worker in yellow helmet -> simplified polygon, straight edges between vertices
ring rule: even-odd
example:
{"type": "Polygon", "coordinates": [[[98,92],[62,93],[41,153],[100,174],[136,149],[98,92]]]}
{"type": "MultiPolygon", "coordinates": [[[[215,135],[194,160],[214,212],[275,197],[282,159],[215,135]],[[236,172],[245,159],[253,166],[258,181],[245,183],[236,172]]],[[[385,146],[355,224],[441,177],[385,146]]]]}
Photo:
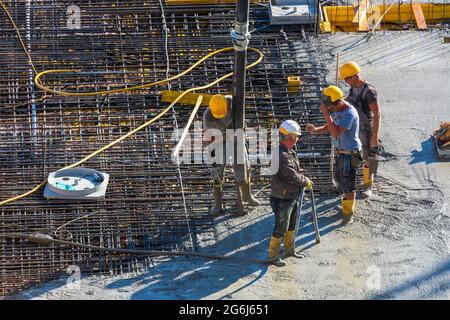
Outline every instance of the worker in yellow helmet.
{"type": "Polygon", "coordinates": [[[320,106],[320,110],[325,118],[327,124],[317,127],[311,124],[307,124],[307,130],[312,134],[319,134],[330,133],[332,136],[333,143],[336,148],[335,157],[335,177],[342,195],[342,204],[343,224],[352,223],[355,210],[356,186],[356,171],[362,162],[361,147],[361,142],[359,138],[359,118],[357,110],[348,102],[344,99],[344,95],[341,89],[335,86],[330,86],[323,90],[322,102],[320,106]]]}
{"type": "Polygon", "coordinates": [[[269,257],[274,265],[281,267],[286,265],[286,262],[281,258],[280,254],[281,238],[284,237],[284,248],[286,256],[291,256],[302,259],[303,255],[295,252],[295,231],[298,212],[297,211],[297,200],[300,194],[302,188],[312,189],[312,181],[307,177],[303,175],[297,155],[294,148],[298,140],[302,135],[300,127],[297,122],[290,120],[286,120],[281,125],[279,129],[280,137],[280,142],[278,152],[273,153],[278,157],[278,170],[272,177],[271,184],[270,204],[275,216],[275,224],[269,246],[269,257]]]}
{"type": "MultiPolygon", "coordinates": [[[[224,170],[227,162],[226,155],[226,129],[232,129],[232,96],[217,94],[212,97],[209,103],[209,107],[205,111],[203,115],[203,126],[205,131],[204,140],[210,145],[208,147],[216,161],[212,165],[214,204],[210,211],[211,215],[218,215],[222,212],[223,208],[222,200],[223,196],[223,184],[224,170]]],[[[243,205],[244,202],[251,206],[257,206],[261,203],[252,196],[250,179],[248,169],[248,161],[245,155],[245,173],[238,170],[234,170],[234,178],[237,191],[237,215],[242,215],[246,214],[243,205]]]]}
{"type": "Polygon", "coordinates": [[[361,141],[364,161],[363,170],[363,177],[364,189],[362,196],[368,199],[372,194],[372,186],[378,167],[378,157],[381,147],[379,144],[379,135],[381,124],[381,112],[378,100],[378,95],[374,86],[362,78],[360,74],[361,68],[354,62],[350,61],[342,65],[340,69],[340,78],[344,81],[351,87],[346,99],[349,102],[355,107],[359,115],[359,137],[361,141]]]}

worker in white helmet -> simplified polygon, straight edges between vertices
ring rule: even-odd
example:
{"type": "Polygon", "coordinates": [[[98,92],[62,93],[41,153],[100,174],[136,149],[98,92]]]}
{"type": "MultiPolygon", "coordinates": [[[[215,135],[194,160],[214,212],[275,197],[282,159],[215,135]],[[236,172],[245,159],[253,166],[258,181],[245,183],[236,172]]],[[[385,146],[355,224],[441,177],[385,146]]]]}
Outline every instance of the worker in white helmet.
{"type": "Polygon", "coordinates": [[[274,259],[273,264],[277,266],[285,266],[286,262],[280,258],[281,237],[284,237],[284,249],[287,256],[293,256],[301,259],[304,256],[295,252],[294,244],[295,240],[295,231],[297,216],[297,200],[300,194],[302,188],[312,189],[312,181],[301,173],[301,169],[297,155],[293,148],[302,134],[299,124],[292,120],[285,120],[279,128],[280,138],[279,150],[275,154],[278,158],[279,168],[277,172],[272,176],[271,185],[270,204],[275,216],[275,224],[269,247],[269,259],[274,259]]]}
{"type": "MultiPolygon", "coordinates": [[[[224,171],[226,164],[226,129],[232,129],[232,96],[217,94],[212,97],[209,103],[209,107],[205,111],[203,117],[203,125],[205,130],[204,139],[208,144],[217,144],[210,149],[215,150],[221,150],[223,156],[218,162],[212,164],[213,189],[214,199],[214,204],[210,211],[211,215],[218,215],[222,212],[223,208],[222,200],[223,196],[223,183],[224,171]],[[220,135],[211,136],[212,129],[218,130],[220,135]]],[[[257,206],[261,203],[252,196],[250,178],[248,170],[248,163],[247,156],[244,156],[245,164],[245,173],[238,170],[234,170],[234,176],[237,193],[237,215],[242,215],[246,214],[242,203],[244,202],[251,206],[257,206]]]]}

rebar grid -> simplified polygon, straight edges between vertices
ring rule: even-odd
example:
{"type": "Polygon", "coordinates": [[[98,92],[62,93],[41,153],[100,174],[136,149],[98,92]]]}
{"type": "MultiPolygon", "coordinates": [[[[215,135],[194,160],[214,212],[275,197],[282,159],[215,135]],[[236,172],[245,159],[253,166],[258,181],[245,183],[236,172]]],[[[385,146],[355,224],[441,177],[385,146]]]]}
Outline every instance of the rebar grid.
{"type": "MultiPolygon", "coordinates": [[[[110,173],[110,181],[105,200],[95,202],[44,200],[42,191],[0,208],[0,233],[15,232],[40,232],[53,235],[59,227],[76,218],[86,216],[56,233],[59,238],[114,248],[141,248],[159,250],[194,250],[197,244],[188,238],[189,228],[194,235],[212,229],[214,219],[207,213],[212,203],[211,189],[212,185],[207,166],[201,164],[181,165],[188,216],[186,220],[177,168],[170,156],[175,141],[170,140],[175,127],[173,115],[166,115],[156,123],[127,140],[90,160],[84,166],[110,173]]],[[[166,107],[158,92],[167,89],[167,85],[115,95],[88,97],[72,97],[52,96],[39,100],[44,94],[35,88],[31,80],[35,76],[20,45],[15,31],[7,19],[0,19],[0,193],[2,201],[31,189],[45,179],[49,173],[77,161],[143,123],[166,107]]],[[[151,82],[165,78],[166,58],[161,10],[158,1],[109,1],[105,0],[75,1],[42,0],[36,1],[10,0],[5,1],[25,41],[38,72],[50,69],[77,69],[81,72],[45,76],[44,83],[57,89],[80,92],[111,89],[151,82]],[[81,29],[68,30],[66,9],[70,4],[81,7],[81,29]]],[[[310,49],[300,30],[267,30],[252,33],[251,45],[263,51],[265,55],[263,62],[247,73],[246,115],[247,127],[272,129],[288,117],[297,120],[304,129],[306,122],[321,123],[318,105],[326,73],[315,51],[310,49]],[[287,76],[300,75],[304,84],[298,93],[288,93],[287,76]]],[[[0,295],[11,293],[31,284],[59,276],[70,265],[82,266],[82,272],[124,272],[150,266],[152,259],[94,252],[90,250],[40,246],[23,240],[0,238],[0,295]]],[[[229,32],[234,20],[234,4],[209,6],[164,6],[168,31],[169,73],[174,75],[182,71],[212,50],[232,46],[229,32]]],[[[306,134],[303,144],[307,152],[321,152],[321,158],[303,160],[305,173],[312,177],[320,191],[331,189],[329,166],[330,138],[323,136],[310,137],[306,134]]],[[[224,54],[213,59],[176,82],[171,83],[171,90],[182,90],[207,83],[232,70],[233,54],[224,54]]],[[[265,25],[269,21],[264,7],[253,5],[251,9],[251,30],[265,25]]],[[[182,129],[193,107],[178,104],[175,108],[178,125],[182,129]]],[[[252,171],[255,192],[267,184],[268,177],[259,177],[260,165],[254,165],[252,171]]],[[[228,177],[225,184],[225,204],[231,206],[235,200],[233,183],[228,177]]],[[[204,93],[231,93],[231,80],[226,80],[204,93]]],[[[201,122],[203,108],[195,118],[201,122]]],[[[249,61],[255,57],[249,52],[249,61]]]]}

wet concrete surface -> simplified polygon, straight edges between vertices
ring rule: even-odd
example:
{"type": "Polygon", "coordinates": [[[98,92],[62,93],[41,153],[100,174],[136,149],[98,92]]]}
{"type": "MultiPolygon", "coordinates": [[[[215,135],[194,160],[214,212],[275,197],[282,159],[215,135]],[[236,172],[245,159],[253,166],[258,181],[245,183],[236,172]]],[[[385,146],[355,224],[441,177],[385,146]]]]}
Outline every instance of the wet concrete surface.
{"type": "MultiPolygon", "coordinates": [[[[329,60],[330,83],[334,82],[335,54],[339,51],[341,62],[352,60],[361,65],[364,77],[378,88],[382,115],[381,139],[387,151],[397,155],[398,160],[380,164],[375,196],[370,200],[358,200],[355,224],[342,226],[337,197],[329,195],[317,199],[322,242],[315,246],[313,229],[309,220],[307,207],[296,243],[307,256],[301,260],[287,258],[288,266],[281,269],[273,266],[179,258],[156,262],[152,269],[141,273],[116,276],[86,276],[75,286],[66,286],[66,278],[38,286],[9,298],[18,299],[450,299],[450,162],[438,159],[429,138],[441,121],[450,120],[450,44],[443,44],[442,38],[449,31],[419,32],[406,31],[377,33],[367,42],[361,42],[362,34],[340,34],[312,39],[315,47],[323,51],[323,59],[329,60]]],[[[265,259],[274,222],[266,194],[260,193],[265,205],[251,211],[248,216],[240,218],[225,216],[217,218],[215,233],[199,235],[198,241],[202,252],[214,254],[230,254],[234,256],[256,259],[265,259]]]]}

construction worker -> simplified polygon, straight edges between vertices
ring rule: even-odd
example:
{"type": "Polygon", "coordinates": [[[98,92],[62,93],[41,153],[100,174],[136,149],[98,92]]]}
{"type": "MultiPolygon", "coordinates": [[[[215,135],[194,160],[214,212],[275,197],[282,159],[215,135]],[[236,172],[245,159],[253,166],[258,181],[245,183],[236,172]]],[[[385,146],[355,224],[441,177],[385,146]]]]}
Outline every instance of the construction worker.
{"type": "MultiPolygon", "coordinates": [[[[209,106],[205,111],[203,117],[203,125],[205,130],[204,139],[208,144],[215,144],[212,149],[213,151],[217,150],[221,150],[223,155],[218,163],[213,163],[212,166],[214,204],[210,211],[211,215],[219,215],[223,209],[222,199],[223,197],[223,179],[226,162],[226,129],[232,129],[232,95],[222,95],[218,94],[213,96],[209,102],[209,106]],[[214,135],[211,129],[217,129],[222,135],[214,135]]],[[[234,176],[237,193],[237,215],[243,215],[247,213],[244,210],[242,202],[246,202],[249,206],[257,206],[261,203],[251,195],[251,187],[249,173],[243,173],[238,170],[234,170],[234,176]]],[[[248,170],[248,162],[246,154],[244,157],[246,162],[245,170],[248,170]]]]}
{"type": "Polygon", "coordinates": [[[328,86],[323,92],[322,102],[320,106],[320,110],[325,118],[327,124],[317,127],[311,124],[307,124],[307,130],[312,134],[317,134],[330,133],[333,139],[333,143],[336,148],[335,157],[335,178],[339,186],[340,191],[343,195],[342,204],[343,224],[352,223],[355,209],[355,190],[356,174],[357,168],[362,164],[361,146],[361,142],[358,135],[359,129],[359,120],[358,113],[354,107],[344,99],[344,95],[341,89],[335,86],[328,86]]]}
{"type": "Polygon", "coordinates": [[[301,169],[297,155],[293,148],[301,135],[300,127],[297,122],[290,120],[286,120],[281,125],[279,129],[280,137],[280,142],[278,152],[273,154],[278,158],[279,167],[277,172],[272,176],[271,185],[270,204],[275,216],[275,224],[269,246],[269,259],[274,259],[272,263],[277,266],[285,266],[286,262],[280,257],[281,238],[284,237],[284,250],[286,255],[301,258],[304,256],[295,252],[295,232],[297,216],[297,200],[303,187],[310,189],[312,188],[312,181],[301,173],[301,169]]]}
{"type": "Polygon", "coordinates": [[[359,135],[362,145],[362,152],[364,161],[363,168],[363,178],[364,190],[362,195],[365,199],[372,195],[372,187],[378,166],[378,161],[377,157],[380,149],[378,138],[381,124],[381,112],[377,97],[377,92],[374,86],[363,79],[360,74],[361,68],[354,62],[347,62],[342,65],[340,69],[340,78],[344,81],[351,87],[349,93],[345,99],[355,107],[359,115],[359,135]]]}

